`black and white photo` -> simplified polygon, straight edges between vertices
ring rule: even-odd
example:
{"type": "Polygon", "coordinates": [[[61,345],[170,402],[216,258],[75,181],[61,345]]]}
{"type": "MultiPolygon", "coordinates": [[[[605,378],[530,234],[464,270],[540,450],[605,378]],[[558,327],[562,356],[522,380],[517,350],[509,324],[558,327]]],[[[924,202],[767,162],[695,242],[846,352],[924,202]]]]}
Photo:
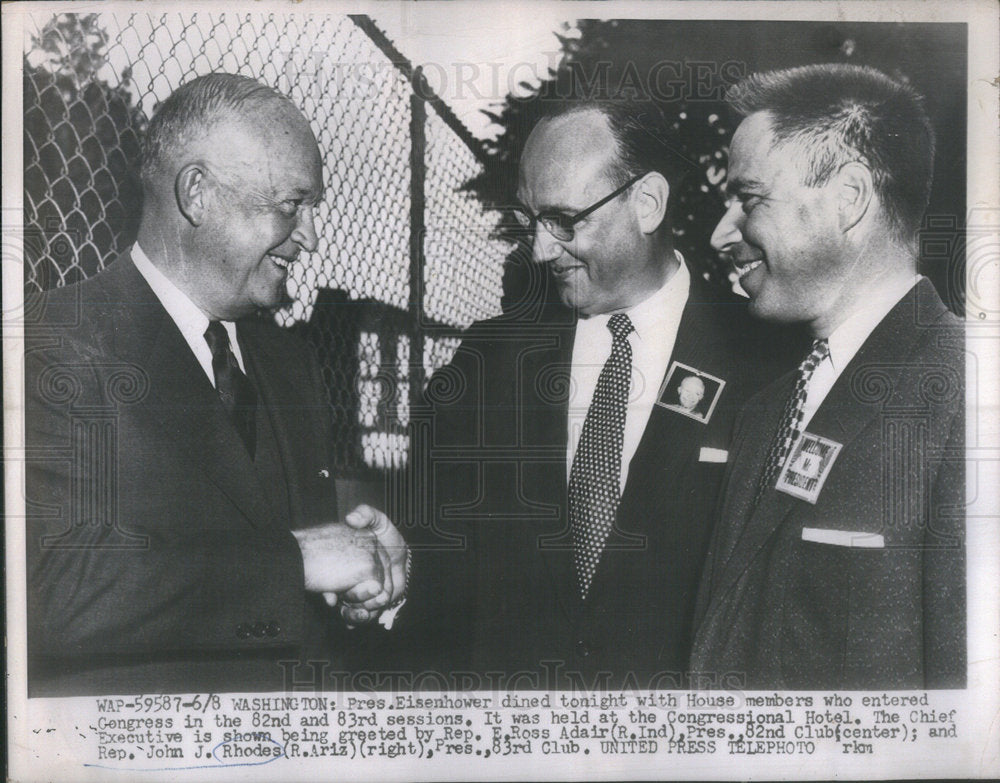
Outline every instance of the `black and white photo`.
{"type": "Polygon", "coordinates": [[[997,772],[998,640],[997,279],[997,13],[985,3],[671,3],[144,3],[4,5],[4,359],[8,689],[11,779],[200,779],[206,769],[258,779],[661,778],[983,777],[997,772]]]}

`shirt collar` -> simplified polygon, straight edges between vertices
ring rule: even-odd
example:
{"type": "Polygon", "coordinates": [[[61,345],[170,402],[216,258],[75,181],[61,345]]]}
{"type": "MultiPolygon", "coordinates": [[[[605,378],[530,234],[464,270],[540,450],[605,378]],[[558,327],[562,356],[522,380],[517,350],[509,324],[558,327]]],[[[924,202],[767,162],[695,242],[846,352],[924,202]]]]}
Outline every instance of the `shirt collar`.
{"type": "Polygon", "coordinates": [[[871,297],[865,297],[864,306],[859,308],[835,329],[829,336],[830,361],[836,371],[841,373],[873,331],[889,312],[913,287],[921,278],[920,274],[893,284],[879,290],[871,297]]]}
{"type": "MultiPolygon", "coordinates": [[[[204,342],[204,335],[210,320],[208,316],[151,261],[139,245],[135,243],[132,248],[131,255],[133,262],[189,344],[193,345],[204,342]]],[[[228,321],[221,321],[229,335],[231,345],[237,345],[235,323],[228,321]]]]}

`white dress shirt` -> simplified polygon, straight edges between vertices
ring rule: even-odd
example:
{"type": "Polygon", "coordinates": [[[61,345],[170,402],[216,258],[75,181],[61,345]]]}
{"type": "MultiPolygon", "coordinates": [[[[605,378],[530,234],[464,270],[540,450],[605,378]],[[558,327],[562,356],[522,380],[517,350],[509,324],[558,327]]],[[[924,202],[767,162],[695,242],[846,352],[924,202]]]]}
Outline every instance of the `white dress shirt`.
{"type": "Polygon", "coordinates": [[[840,375],[864,343],[889,312],[921,279],[919,275],[914,278],[903,280],[878,291],[871,297],[866,296],[862,305],[829,335],[829,354],[816,368],[809,382],[806,399],[803,408],[802,430],[804,430],[836,382],[840,375]]]}
{"type": "MultiPolygon", "coordinates": [[[[634,328],[628,339],[632,350],[632,375],[626,417],[622,451],[620,485],[622,492],[626,483],[630,461],[638,446],[653,408],[672,353],[681,316],[689,294],[690,276],[682,257],[676,253],[680,265],[666,284],[643,301],[626,311],[634,328]]],[[[612,336],[608,326],[611,313],[578,319],[573,347],[568,415],[567,478],[570,472],[587,413],[594,394],[600,373],[611,353],[612,336]]]]}
{"type": "MultiPolygon", "coordinates": [[[[204,336],[210,321],[209,317],[159,269],[152,262],[136,242],[131,249],[131,256],[136,267],[145,279],[178,328],[214,387],[215,383],[211,351],[204,336]]],[[[229,336],[230,346],[242,371],[246,373],[236,334],[236,324],[231,321],[221,321],[229,336]]]]}

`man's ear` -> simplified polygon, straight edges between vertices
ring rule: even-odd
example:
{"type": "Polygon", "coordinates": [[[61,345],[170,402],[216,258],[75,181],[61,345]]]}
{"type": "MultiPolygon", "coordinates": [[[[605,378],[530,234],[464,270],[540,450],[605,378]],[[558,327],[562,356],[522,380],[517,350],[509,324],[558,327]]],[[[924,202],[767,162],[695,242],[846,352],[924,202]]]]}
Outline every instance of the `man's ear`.
{"type": "Polygon", "coordinates": [[[175,195],[179,209],[186,219],[194,226],[199,226],[204,222],[207,203],[207,186],[204,167],[197,163],[192,163],[183,167],[178,174],[175,181],[175,195]]]}
{"type": "Polygon", "coordinates": [[[874,192],[874,185],[870,168],[859,162],[851,162],[842,166],[836,176],[836,191],[839,225],[841,231],[846,232],[859,223],[871,209],[874,192]]]}
{"type": "Polygon", "coordinates": [[[665,219],[670,191],[669,185],[665,177],[657,172],[651,172],[637,183],[633,199],[637,219],[641,230],[647,234],[651,234],[659,228],[665,219]]]}

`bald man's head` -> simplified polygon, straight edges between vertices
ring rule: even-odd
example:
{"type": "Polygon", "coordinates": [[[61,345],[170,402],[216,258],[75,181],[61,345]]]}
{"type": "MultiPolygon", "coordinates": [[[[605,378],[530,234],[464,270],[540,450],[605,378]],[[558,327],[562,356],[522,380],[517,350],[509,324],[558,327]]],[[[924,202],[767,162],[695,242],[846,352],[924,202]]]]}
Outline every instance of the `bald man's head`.
{"type": "Polygon", "coordinates": [[[548,265],[561,301],[586,316],[624,310],[637,304],[662,287],[677,264],[667,232],[662,231],[669,193],[669,182],[657,171],[637,172],[623,183],[618,180],[623,164],[622,149],[606,113],[590,106],[542,119],[530,133],[520,160],[518,194],[523,224],[533,229],[532,254],[535,261],[548,265]],[[568,234],[549,227],[556,221],[572,227],[568,234]]]}
{"type": "Polygon", "coordinates": [[[285,300],[288,269],[302,251],[311,252],[318,244],[313,211],[322,191],[322,161],[316,140],[305,117],[286,97],[252,80],[228,74],[211,74],[183,86],[167,100],[151,123],[143,167],[145,201],[138,242],[149,258],[212,319],[232,320],[279,305],[285,300]]]}
{"type": "Polygon", "coordinates": [[[179,87],[158,108],[150,123],[144,138],[141,172],[144,192],[151,196],[166,188],[173,188],[173,178],[186,161],[204,152],[206,142],[220,123],[246,124],[250,127],[263,128],[277,117],[308,131],[308,122],[287,98],[271,88],[247,77],[225,73],[214,73],[199,77],[179,87]]]}
{"type": "Polygon", "coordinates": [[[681,406],[687,410],[694,410],[704,397],[706,392],[706,387],[702,379],[694,375],[690,375],[682,380],[678,388],[678,395],[681,406]]]}

